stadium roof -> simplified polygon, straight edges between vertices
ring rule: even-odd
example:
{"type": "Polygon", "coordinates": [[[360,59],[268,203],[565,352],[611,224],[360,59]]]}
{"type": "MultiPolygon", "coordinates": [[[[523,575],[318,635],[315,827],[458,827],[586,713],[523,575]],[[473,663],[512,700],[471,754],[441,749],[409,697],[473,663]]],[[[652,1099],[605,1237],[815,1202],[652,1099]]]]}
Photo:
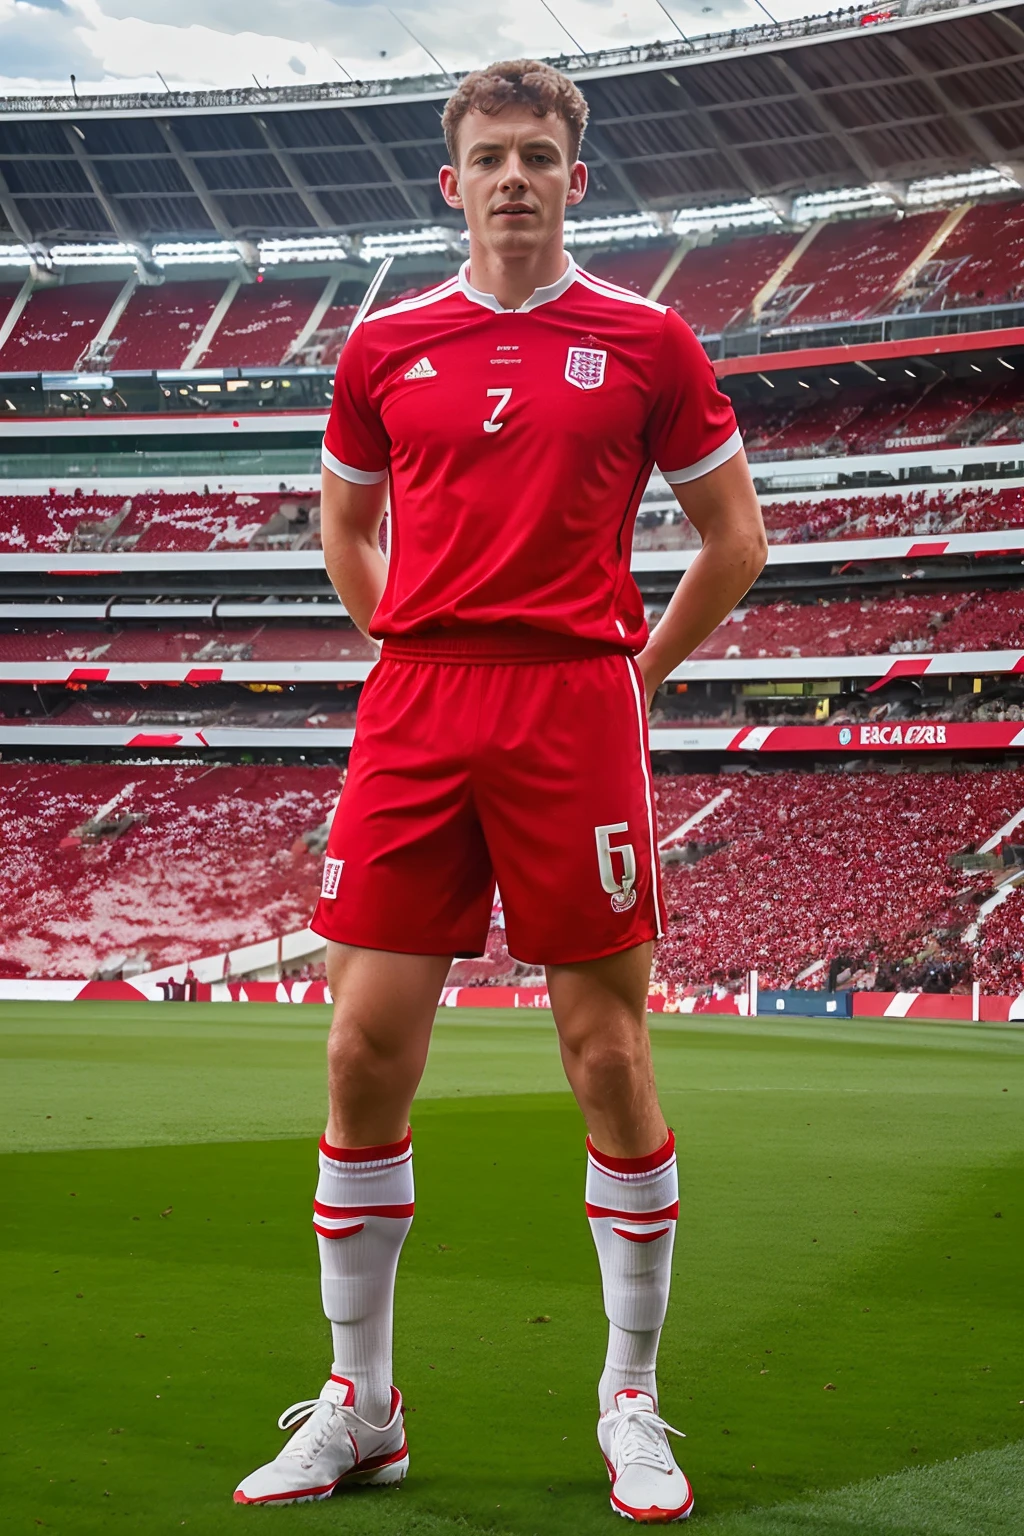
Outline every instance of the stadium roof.
{"type": "MultiPolygon", "coordinates": [[[[581,81],[593,111],[586,149],[593,176],[585,212],[600,215],[760,197],[782,207],[793,193],[868,183],[896,183],[996,164],[1024,185],[1024,4],[1009,0],[897,0],[883,9],[852,8],[809,20],[552,61],[581,81]]],[[[434,76],[411,80],[160,95],[26,98],[0,101],[0,236],[35,248],[55,240],[120,240],[132,246],[170,238],[253,239],[458,222],[439,197],[435,175],[443,154],[438,115],[453,78],[434,76]]]]}

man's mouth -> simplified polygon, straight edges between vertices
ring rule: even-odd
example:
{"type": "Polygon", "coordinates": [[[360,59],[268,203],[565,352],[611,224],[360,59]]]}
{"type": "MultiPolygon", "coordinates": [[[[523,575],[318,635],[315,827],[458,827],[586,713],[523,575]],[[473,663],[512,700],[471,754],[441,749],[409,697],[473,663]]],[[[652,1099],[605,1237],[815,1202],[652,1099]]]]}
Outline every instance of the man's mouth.
{"type": "Polygon", "coordinates": [[[502,204],[494,210],[495,215],[505,217],[520,217],[533,216],[533,209],[526,205],[522,204],[510,204],[502,204]]]}

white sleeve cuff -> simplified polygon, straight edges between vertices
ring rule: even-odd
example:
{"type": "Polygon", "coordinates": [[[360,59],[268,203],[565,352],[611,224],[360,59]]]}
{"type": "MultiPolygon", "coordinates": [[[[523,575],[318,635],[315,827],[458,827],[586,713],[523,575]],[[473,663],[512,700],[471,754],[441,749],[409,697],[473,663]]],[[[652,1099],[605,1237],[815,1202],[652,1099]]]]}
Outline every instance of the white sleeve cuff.
{"type": "Polygon", "coordinates": [[[348,482],[363,485],[372,485],[382,483],[388,479],[388,472],[386,468],[380,471],[364,471],[345,464],[332,454],[324,444],[321,456],[323,465],[348,482]]]}
{"type": "Polygon", "coordinates": [[[671,485],[683,484],[697,479],[715,469],[733,457],[743,446],[742,438],[738,428],[724,443],[703,458],[690,466],[675,470],[661,469],[664,479],[671,485]]]}

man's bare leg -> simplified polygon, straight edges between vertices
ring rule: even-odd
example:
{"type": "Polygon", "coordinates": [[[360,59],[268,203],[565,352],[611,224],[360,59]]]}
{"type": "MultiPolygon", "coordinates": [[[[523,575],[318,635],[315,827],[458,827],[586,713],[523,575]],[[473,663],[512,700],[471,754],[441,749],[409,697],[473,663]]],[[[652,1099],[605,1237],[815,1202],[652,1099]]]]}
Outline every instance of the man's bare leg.
{"type": "Polygon", "coordinates": [[[279,1455],[243,1480],[234,1494],[237,1503],[293,1503],[325,1498],[348,1481],[392,1485],[403,1480],[409,1465],[400,1394],[392,1388],[392,1321],[394,1282],[400,1252],[412,1219],[414,1196],[408,1114],[425,1063],[436,1007],[450,962],[446,957],[402,955],[328,943],[328,977],[336,1006],[328,1043],[329,1121],[321,1145],[313,1220],[320,1252],[322,1302],[332,1330],[334,1365],[318,1397],[287,1409],[281,1425],[296,1430],[279,1455]]]}
{"type": "Polygon", "coordinates": [[[645,1157],[666,1141],[667,1130],[657,1097],[646,1017],[653,945],[648,944],[579,965],[547,967],[548,987],[558,1032],[563,1066],[596,1147],[615,1158],[645,1157]]]}
{"type": "Polygon", "coordinates": [[[334,1353],[332,1377],[353,1384],[356,1411],[373,1425],[386,1423],[392,1406],[392,1317],[395,1276],[402,1245],[411,1223],[414,1197],[409,1112],[425,1064],[436,1008],[451,959],[390,953],[328,943],[328,975],[335,1008],[328,1044],[329,1120],[321,1149],[314,1221],[320,1251],[322,1300],[331,1325],[334,1353]]]}
{"type": "Polygon", "coordinates": [[[658,1343],[667,1305],[678,1200],[674,1139],[667,1129],[656,1092],[646,1017],[652,946],[647,945],[580,965],[548,967],[548,982],[565,1071],[588,1126],[587,1209],[600,1264],[610,1342],[598,1391],[602,1415],[617,1412],[616,1394],[630,1389],[646,1393],[657,1404],[655,1371],[658,1343]]]}
{"type": "Polygon", "coordinates": [[[379,1146],[400,1140],[406,1133],[410,1107],[424,1069],[436,1009],[451,961],[451,957],[419,956],[364,949],[327,942],[328,980],[335,1007],[328,1043],[329,1115],[325,1140],[333,1147],[379,1146]]]}

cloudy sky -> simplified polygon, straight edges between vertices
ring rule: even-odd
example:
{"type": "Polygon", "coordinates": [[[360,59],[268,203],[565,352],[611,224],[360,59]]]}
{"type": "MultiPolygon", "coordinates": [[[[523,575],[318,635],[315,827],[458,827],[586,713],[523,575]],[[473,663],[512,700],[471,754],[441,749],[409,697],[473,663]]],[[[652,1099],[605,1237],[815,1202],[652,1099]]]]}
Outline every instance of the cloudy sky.
{"type": "MultiPolygon", "coordinates": [[[[79,91],[160,88],[158,70],[172,87],[188,88],[252,84],[292,84],[344,78],[345,71],[364,79],[434,70],[428,56],[403,27],[403,22],[447,68],[467,68],[497,57],[575,51],[541,0],[400,0],[391,7],[375,0],[0,0],[0,96],[69,88],[69,75],[75,74],[79,91]]],[[[656,0],[551,0],[551,7],[584,50],[674,36],[672,24],[656,0]]],[[[684,32],[698,34],[764,20],[756,0],[664,0],[684,32]]],[[[764,0],[770,12],[779,19],[827,11],[825,0],[764,0]]]]}

